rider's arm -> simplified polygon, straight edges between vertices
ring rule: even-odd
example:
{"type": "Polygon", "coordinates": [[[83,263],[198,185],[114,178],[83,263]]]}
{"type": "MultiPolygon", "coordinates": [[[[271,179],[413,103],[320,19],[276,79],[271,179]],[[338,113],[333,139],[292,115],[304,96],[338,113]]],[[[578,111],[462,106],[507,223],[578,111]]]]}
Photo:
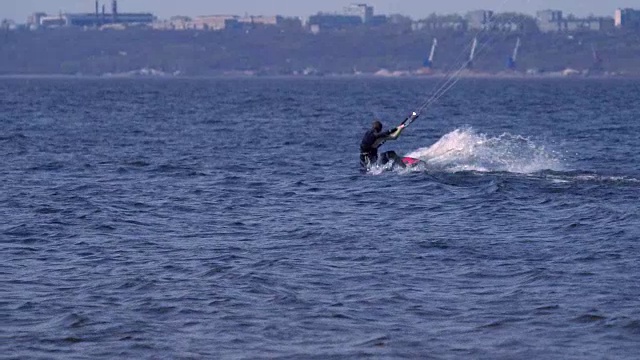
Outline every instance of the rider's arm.
{"type": "Polygon", "coordinates": [[[396,128],[390,130],[387,136],[388,141],[389,140],[396,140],[401,134],[404,129],[407,125],[405,123],[410,120],[411,120],[411,122],[418,118],[419,115],[415,112],[413,112],[411,116],[403,121],[401,125],[396,128]]]}
{"type": "Polygon", "coordinates": [[[387,134],[387,139],[390,140],[396,140],[401,134],[405,127],[404,125],[400,125],[400,126],[394,129],[390,130],[388,136],[387,134]]]}

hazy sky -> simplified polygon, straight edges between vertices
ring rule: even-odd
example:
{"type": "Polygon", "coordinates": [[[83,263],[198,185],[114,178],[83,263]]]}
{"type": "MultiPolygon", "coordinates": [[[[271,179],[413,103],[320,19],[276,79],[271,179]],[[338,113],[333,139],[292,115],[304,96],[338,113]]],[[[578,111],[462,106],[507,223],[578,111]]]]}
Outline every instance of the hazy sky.
{"type": "MultiPolygon", "coordinates": [[[[534,14],[536,10],[551,8],[582,16],[591,14],[612,16],[616,8],[623,7],[640,8],[640,0],[371,0],[367,1],[358,0],[375,6],[375,12],[381,14],[400,13],[416,18],[422,18],[433,12],[440,13],[464,12],[474,9],[491,9],[497,12],[508,11],[516,11],[534,14]]],[[[305,17],[320,11],[340,11],[345,6],[355,1],[348,0],[119,0],[119,8],[121,12],[152,12],[161,18],[167,18],[173,15],[190,15],[223,14],[284,15],[305,17]]],[[[94,8],[94,0],[0,0],[0,18],[10,18],[24,23],[28,15],[36,11],[42,11],[53,14],[60,12],[92,12],[94,8]]],[[[100,0],[109,8],[111,0],[100,0]]]]}

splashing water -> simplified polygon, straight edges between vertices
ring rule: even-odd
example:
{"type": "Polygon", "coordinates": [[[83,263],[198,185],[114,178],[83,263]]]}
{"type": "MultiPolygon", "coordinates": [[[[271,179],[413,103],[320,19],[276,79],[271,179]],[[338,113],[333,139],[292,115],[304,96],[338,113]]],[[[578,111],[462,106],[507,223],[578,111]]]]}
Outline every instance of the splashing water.
{"type": "Polygon", "coordinates": [[[507,172],[528,174],[546,170],[552,170],[559,171],[563,168],[559,157],[556,153],[549,151],[543,146],[536,145],[532,140],[521,136],[505,133],[497,137],[490,137],[484,134],[480,134],[469,128],[455,130],[443,136],[440,140],[430,147],[418,149],[406,155],[426,162],[430,168],[453,172],[464,171],[493,172],[507,172]]]}

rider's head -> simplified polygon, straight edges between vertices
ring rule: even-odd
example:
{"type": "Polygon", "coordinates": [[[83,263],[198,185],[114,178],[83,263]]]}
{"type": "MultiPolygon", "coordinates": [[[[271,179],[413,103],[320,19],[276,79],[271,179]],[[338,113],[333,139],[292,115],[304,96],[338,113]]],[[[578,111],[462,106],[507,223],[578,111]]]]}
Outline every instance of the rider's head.
{"type": "Polygon", "coordinates": [[[381,131],[383,127],[382,123],[379,120],[375,120],[373,123],[373,128],[376,132],[380,132],[381,131]]]}

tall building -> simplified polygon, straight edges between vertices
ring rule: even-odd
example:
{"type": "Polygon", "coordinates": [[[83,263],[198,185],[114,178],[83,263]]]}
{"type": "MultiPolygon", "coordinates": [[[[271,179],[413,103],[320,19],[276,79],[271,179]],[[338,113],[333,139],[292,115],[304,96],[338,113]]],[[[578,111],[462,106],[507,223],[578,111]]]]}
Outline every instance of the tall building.
{"type": "Polygon", "coordinates": [[[629,7],[624,9],[617,9],[614,16],[615,26],[618,28],[631,28],[640,29],[640,10],[630,9],[629,7]]]}

